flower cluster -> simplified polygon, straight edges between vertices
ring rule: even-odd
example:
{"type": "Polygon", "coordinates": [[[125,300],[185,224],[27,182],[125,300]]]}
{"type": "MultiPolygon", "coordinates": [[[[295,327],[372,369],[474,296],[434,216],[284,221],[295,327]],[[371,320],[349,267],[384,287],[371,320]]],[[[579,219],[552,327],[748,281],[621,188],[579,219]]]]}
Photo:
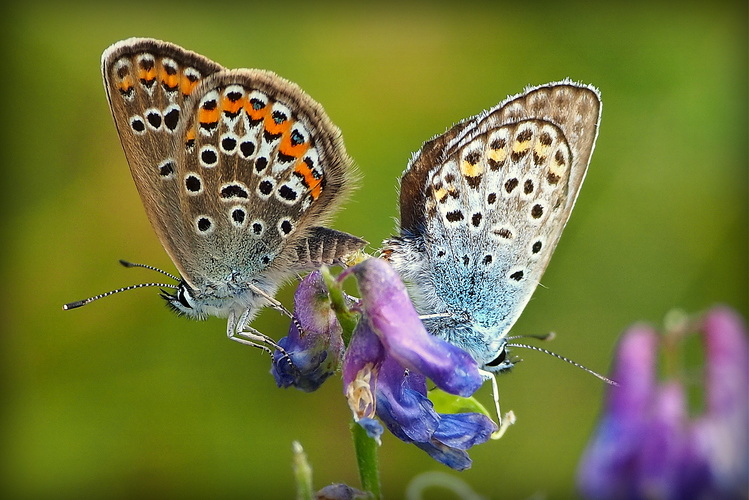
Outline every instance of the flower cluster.
{"type": "Polygon", "coordinates": [[[659,383],[656,373],[659,352],[662,348],[669,355],[681,338],[659,336],[651,327],[635,326],[624,334],[617,351],[613,378],[619,382],[619,386],[610,388],[602,420],[582,460],[578,475],[579,488],[585,497],[593,499],[619,499],[746,498],[749,485],[749,348],[745,326],[736,314],[724,308],[715,308],[707,314],[699,327],[704,347],[704,409],[701,415],[690,418],[684,384],[680,378],[675,377],[659,383]]]}
{"type": "Polygon", "coordinates": [[[311,273],[303,279],[294,296],[294,311],[295,320],[291,324],[288,335],[278,342],[279,349],[274,352],[271,371],[279,387],[295,387],[306,392],[316,391],[327,378],[335,373],[339,367],[344,348],[342,330],[330,305],[330,300],[320,270],[311,273]]]}
{"type": "MultiPolygon", "coordinates": [[[[361,315],[343,357],[342,368],[344,391],[355,420],[373,437],[378,439],[383,430],[381,422],[399,439],[416,445],[435,459],[455,469],[462,470],[472,465],[467,450],[474,445],[485,442],[497,428],[496,424],[483,413],[467,413],[445,414],[437,412],[427,396],[427,379],[448,393],[466,397],[472,395],[481,385],[483,380],[476,363],[468,353],[426,332],[398,275],[384,260],[369,259],[343,272],[338,278],[337,287],[350,275],[356,276],[361,298],[356,308],[361,315]]],[[[301,335],[293,325],[289,335],[279,343],[286,353],[275,353],[273,372],[279,386],[293,386],[306,390],[314,390],[335,368],[332,363],[339,358],[342,347],[340,327],[334,325],[329,308],[321,308],[323,291],[319,274],[314,273],[302,281],[295,297],[295,316],[305,332],[301,335]]]]}

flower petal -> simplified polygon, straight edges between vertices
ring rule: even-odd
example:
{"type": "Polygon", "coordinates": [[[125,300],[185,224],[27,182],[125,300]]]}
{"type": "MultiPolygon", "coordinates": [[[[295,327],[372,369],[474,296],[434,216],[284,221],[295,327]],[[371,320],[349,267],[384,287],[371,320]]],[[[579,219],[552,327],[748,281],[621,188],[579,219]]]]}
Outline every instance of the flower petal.
{"type": "Polygon", "coordinates": [[[381,363],[385,356],[385,351],[377,335],[371,331],[369,324],[365,321],[360,321],[356,327],[350,343],[344,357],[342,368],[344,392],[351,410],[356,421],[365,418],[371,418],[375,416],[375,410],[377,379],[381,363]]]}
{"type": "Polygon", "coordinates": [[[378,420],[373,418],[369,418],[365,417],[357,420],[356,423],[362,427],[366,432],[368,436],[376,441],[378,445],[381,444],[381,437],[384,431],[384,429],[378,420]]]}
{"type": "Polygon", "coordinates": [[[439,416],[426,396],[426,382],[424,377],[418,373],[408,372],[401,366],[395,358],[388,357],[381,367],[378,379],[377,402],[377,414],[394,435],[405,442],[429,442],[439,425],[439,416]]]}
{"type": "Polygon", "coordinates": [[[441,420],[438,428],[433,437],[440,442],[457,449],[466,450],[475,445],[486,442],[498,428],[496,424],[490,418],[483,414],[479,413],[460,413],[458,414],[440,414],[441,420]]]}
{"type": "Polygon", "coordinates": [[[432,441],[427,443],[415,443],[415,445],[430,455],[435,460],[455,470],[465,470],[471,468],[472,461],[467,453],[463,450],[452,448],[437,441],[432,441]]]}
{"type": "MultiPolygon", "coordinates": [[[[704,322],[705,335],[704,337],[706,365],[707,407],[710,414],[715,415],[741,413],[745,416],[749,410],[749,390],[749,344],[747,340],[747,330],[741,318],[730,309],[721,307],[710,310],[704,322]]],[[[749,425],[743,428],[749,432],[749,425]]]]}
{"type": "Polygon", "coordinates": [[[659,339],[658,333],[652,328],[642,325],[638,325],[629,329],[622,337],[618,346],[612,378],[618,382],[619,386],[611,386],[607,402],[607,412],[618,416],[623,420],[637,420],[648,408],[654,396],[656,380],[656,366],[658,353],[659,339]]]}
{"type": "Polygon", "coordinates": [[[315,493],[315,500],[366,500],[372,498],[369,494],[344,484],[333,484],[326,486],[315,493]]]}
{"type": "Polygon", "coordinates": [[[690,435],[689,418],[684,389],[680,382],[672,380],[659,387],[649,410],[649,420],[646,431],[641,437],[637,460],[637,470],[633,476],[626,478],[637,484],[641,497],[672,499],[696,497],[697,498],[710,498],[701,494],[711,484],[708,464],[703,454],[699,452],[690,435]]]}
{"type": "Polygon", "coordinates": [[[470,467],[471,461],[465,450],[476,444],[485,442],[498,427],[488,416],[476,413],[439,414],[427,395],[427,377],[446,392],[468,397],[481,386],[483,381],[475,361],[463,350],[427,333],[423,326],[399,277],[385,261],[372,258],[343,272],[338,278],[340,283],[351,273],[357,277],[361,298],[359,309],[362,315],[356,327],[343,361],[343,377],[346,396],[355,418],[371,435],[370,428],[382,429],[372,425],[374,413],[395,436],[406,442],[414,443],[437,460],[455,469],[461,470],[470,467]]]}
{"type": "Polygon", "coordinates": [[[725,307],[716,307],[709,312],[704,321],[705,371],[705,413],[695,424],[694,439],[701,447],[709,459],[714,480],[715,494],[722,497],[746,495],[749,488],[749,345],[746,326],[739,315],[725,307]]]}
{"type": "Polygon", "coordinates": [[[368,321],[389,354],[398,360],[402,366],[416,371],[431,379],[436,385],[445,391],[463,396],[470,396],[482,385],[483,381],[476,363],[468,353],[457,347],[429,334],[424,328],[403,284],[396,272],[384,260],[371,258],[349,270],[357,276],[358,284],[362,297],[362,305],[365,312],[363,319],[368,321]]]}
{"type": "Polygon", "coordinates": [[[412,442],[432,456],[436,460],[456,470],[462,470],[471,467],[471,460],[465,451],[474,445],[486,442],[497,428],[496,424],[487,416],[477,413],[443,414],[436,412],[432,403],[426,396],[426,379],[420,374],[413,372],[406,372],[395,358],[387,357],[380,368],[377,389],[377,415],[394,435],[405,442],[412,442]]]}
{"type": "Polygon", "coordinates": [[[602,419],[582,458],[578,471],[578,487],[586,498],[631,498],[638,486],[633,479],[637,474],[637,459],[640,447],[648,434],[649,409],[655,394],[655,376],[658,336],[654,330],[645,326],[635,326],[623,334],[616,352],[615,364],[612,377],[620,386],[610,386],[602,419]]]}
{"type": "MultiPolygon", "coordinates": [[[[655,362],[659,347],[655,331],[644,327],[635,327],[624,334],[617,352],[614,378],[621,384],[609,390],[603,418],[582,460],[578,475],[580,491],[588,498],[655,498],[662,499],[699,498],[746,498],[749,481],[749,344],[745,326],[739,316],[726,308],[715,308],[707,315],[702,324],[705,353],[704,414],[694,419],[690,417],[681,375],[659,384],[655,376],[655,362]]],[[[664,347],[673,360],[688,328],[669,330],[664,347]]]]}
{"type": "Polygon", "coordinates": [[[315,271],[304,278],[297,289],[294,299],[295,306],[294,315],[296,322],[292,322],[288,335],[280,340],[277,344],[286,352],[276,351],[273,356],[273,364],[271,370],[279,387],[293,386],[306,392],[313,392],[330,376],[336,372],[343,352],[343,341],[341,335],[341,329],[331,308],[326,289],[319,271],[315,271]],[[302,328],[302,333],[298,330],[296,321],[302,328]]]}

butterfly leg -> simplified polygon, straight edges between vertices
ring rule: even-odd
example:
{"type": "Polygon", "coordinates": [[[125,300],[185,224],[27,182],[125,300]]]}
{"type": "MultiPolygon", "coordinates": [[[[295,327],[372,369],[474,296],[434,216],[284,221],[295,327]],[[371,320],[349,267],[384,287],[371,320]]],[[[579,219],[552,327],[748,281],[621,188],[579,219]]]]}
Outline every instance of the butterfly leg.
{"type": "Polygon", "coordinates": [[[229,339],[236,341],[242,344],[251,346],[262,350],[272,356],[276,350],[282,353],[283,356],[293,368],[293,363],[291,357],[282,347],[277,344],[275,340],[251,327],[248,324],[251,311],[247,310],[242,313],[238,320],[233,312],[230,313],[227,325],[227,335],[229,339]]]}
{"type": "Polygon", "coordinates": [[[274,349],[280,349],[274,340],[258,331],[252,328],[247,325],[249,318],[249,311],[244,311],[237,320],[233,311],[229,315],[227,326],[227,337],[242,344],[251,346],[262,350],[272,355],[274,349]]]}
{"type": "MultiPolygon", "coordinates": [[[[269,307],[289,317],[297,329],[300,333],[304,331],[300,323],[294,315],[279,301],[259,288],[251,284],[251,289],[257,294],[266,299],[269,307]]],[[[273,348],[281,352],[286,360],[293,366],[293,362],[291,358],[285,350],[279,346],[270,338],[253,330],[256,333],[269,340],[273,348]]],[[[249,310],[246,310],[240,318],[238,323],[245,326],[236,328],[237,331],[248,329],[247,323],[249,322],[249,310]]]]}
{"type": "Polygon", "coordinates": [[[240,332],[231,331],[226,334],[230,339],[245,345],[251,346],[262,350],[272,356],[273,351],[267,344],[273,341],[257,331],[249,332],[246,331],[240,332]]]}
{"type": "Polygon", "coordinates": [[[231,339],[246,345],[249,345],[263,350],[273,357],[274,351],[277,351],[281,353],[282,357],[293,369],[294,365],[292,359],[285,349],[278,345],[275,340],[249,326],[246,325],[241,331],[235,331],[234,336],[230,336],[231,339]]]}
{"type": "MultiPolygon", "coordinates": [[[[264,298],[267,302],[269,307],[291,318],[293,317],[292,313],[288,311],[284,305],[279,301],[261,289],[251,284],[249,286],[252,291],[256,294],[264,298]]],[[[245,318],[250,311],[246,311],[240,318],[240,320],[245,318]]]]}
{"type": "Polygon", "coordinates": [[[494,373],[484,370],[478,370],[484,380],[490,380],[492,387],[492,393],[499,426],[498,430],[491,435],[492,439],[500,439],[509,427],[516,422],[516,418],[514,412],[510,411],[505,414],[504,419],[502,418],[500,409],[498,385],[496,381],[496,377],[494,373]]]}

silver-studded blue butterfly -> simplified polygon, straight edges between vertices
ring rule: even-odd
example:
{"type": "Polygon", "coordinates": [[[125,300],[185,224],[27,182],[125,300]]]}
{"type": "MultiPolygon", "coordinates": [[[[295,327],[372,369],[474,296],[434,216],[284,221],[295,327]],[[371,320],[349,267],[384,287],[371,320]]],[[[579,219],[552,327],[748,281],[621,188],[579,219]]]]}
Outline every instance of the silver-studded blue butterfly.
{"type": "Polygon", "coordinates": [[[498,372],[514,365],[507,355],[508,333],[528,302],[548,264],[579,193],[596,142],[601,110],[600,94],[596,88],[566,80],[527,89],[524,93],[509,98],[492,108],[459,123],[426,143],[412,158],[402,177],[400,188],[400,235],[385,241],[384,254],[409,285],[414,301],[428,331],[468,351],[484,371],[498,372]]]}
{"type": "MultiPolygon", "coordinates": [[[[102,54],[102,75],[111,111],[134,180],[149,219],[162,244],[179,271],[176,285],[148,283],[115,291],[152,285],[175,289],[175,294],[163,292],[162,296],[177,313],[200,319],[212,315],[228,318],[227,335],[233,340],[267,349],[277,347],[273,340],[248,326],[261,307],[269,306],[287,312],[273,296],[280,285],[298,272],[338,262],[367,243],[363,239],[322,226],[350,192],[356,176],[352,161],[347,154],[339,131],[320,106],[298,86],[269,71],[254,69],[226,69],[209,59],[168,42],[146,38],[132,38],[114,44],[102,54]]],[[[79,307],[113,292],[65,305],[65,310],[79,307]]]]}

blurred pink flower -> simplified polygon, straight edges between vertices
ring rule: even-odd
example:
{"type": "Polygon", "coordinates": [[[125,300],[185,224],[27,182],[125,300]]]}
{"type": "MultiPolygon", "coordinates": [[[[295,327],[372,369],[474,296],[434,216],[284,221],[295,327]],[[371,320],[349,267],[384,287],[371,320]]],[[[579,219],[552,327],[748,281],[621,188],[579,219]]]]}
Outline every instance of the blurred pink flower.
{"type": "Polygon", "coordinates": [[[677,377],[659,383],[656,372],[659,349],[668,343],[651,328],[641,325],[632,327],[622,337],[617,351],[613,377],[620,385],[609,389],[603,417],[582,459],[578,473],[578,486],[584,497],[592,499],[716,499],[746,498],[749,491],[749,346],[745,324],[738,314],[726,307],[716,307],[709,312],[698,325],[704,349],[704,411],[700,416],[690,417],[683,384],[677,377]]]}

